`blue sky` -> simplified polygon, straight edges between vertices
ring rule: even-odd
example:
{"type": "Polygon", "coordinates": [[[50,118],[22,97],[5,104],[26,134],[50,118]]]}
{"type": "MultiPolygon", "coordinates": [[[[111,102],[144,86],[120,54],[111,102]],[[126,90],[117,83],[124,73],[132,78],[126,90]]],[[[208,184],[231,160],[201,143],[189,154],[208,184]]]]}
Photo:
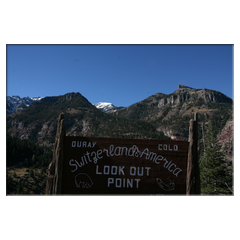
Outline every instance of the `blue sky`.
{"type": "Polygon", "coordinates": [[[62,95],[71,92],[79,92],[92,103],[105,102],[111,102],[116,106],[128,106],[159,92],[169,94],[175,91],[180,84],[195,88],[203,88],[212,89],[221,92],[233,99],[233,45],[7,45],[7,96],[18,95],[21,97],[41,97],[62,95]]]}

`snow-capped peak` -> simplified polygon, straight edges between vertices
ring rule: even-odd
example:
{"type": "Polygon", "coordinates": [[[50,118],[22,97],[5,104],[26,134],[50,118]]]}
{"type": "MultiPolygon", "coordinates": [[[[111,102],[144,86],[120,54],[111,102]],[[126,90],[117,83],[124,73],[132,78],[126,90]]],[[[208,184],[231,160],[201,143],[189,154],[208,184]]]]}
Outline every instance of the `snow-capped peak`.
{"type": "Polygon", "coordinates": [[[42,99],[44,97],[32,97],[31,99],[34,101],[38,101],[42,99]]]}
{"type": "Polygon", "coordinates": [[[115,108],[116,108],[112,103],[106,102],[100,102],[96,104],[94,104],[95,107],[103,111],[103,112],[107,112],[114,109],[115,108]]]}
{"type": "Polygon", "coordinates": [[[24,97],[22,98],[18,96],[7,96],[7,115],[15,112],[16,111],[20,110],[26,107],[29,107],[34,101],[38,101],[42,99],[42,97],[32,97],[34,98],[24,97]]]}
{"type": "Polygon", "coordinates": [[[93,104],[98,108],[105,108],[108,107],[106,108],[113,107],[114,107],[112,103],[104,102],[100,102],[96,104],[93,104]]]}

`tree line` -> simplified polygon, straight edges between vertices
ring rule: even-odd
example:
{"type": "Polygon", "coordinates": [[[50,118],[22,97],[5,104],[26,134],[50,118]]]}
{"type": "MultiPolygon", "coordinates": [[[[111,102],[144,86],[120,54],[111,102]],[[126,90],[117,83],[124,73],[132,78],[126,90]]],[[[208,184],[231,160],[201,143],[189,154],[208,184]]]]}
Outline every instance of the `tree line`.
{"type": "Polygon", "coordinates": [[[40,146],[31,141],[30,141],[26,139],[22,140],[14,136],[11,136],[8,132],[6,137],[7,147],[7,166],[22,165],[27,166],[25,167],[42,168],[47,168],[52,159],[52,149],[48,147],[44,146],[40,146]]]}

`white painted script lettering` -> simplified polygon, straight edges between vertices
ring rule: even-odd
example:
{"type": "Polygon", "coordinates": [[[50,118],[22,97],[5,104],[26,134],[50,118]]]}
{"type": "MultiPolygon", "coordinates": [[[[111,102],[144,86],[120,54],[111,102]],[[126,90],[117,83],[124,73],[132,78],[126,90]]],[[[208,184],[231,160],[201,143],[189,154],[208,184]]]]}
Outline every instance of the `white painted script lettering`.
{"type": "Polygon", "coordinates": [[[77,170],[79,168],[83,167],[84,165],[89,163],[93,161],[96,164],[98,160],[102,158],[103,157],[102,154],[102,150],[98,150],[96,154],[96,152],[91,152],[91,153],[87,151],[83,156],[81,156],[80,160],[76,160],[72,159],[69,161],[69,165],[72,166],[73,166],[76,168],[73,170],[70,171],[73,172],[77,170]]]}
{"type": "MultiPolygon", "coordinates": [[[[71,170],[73,172],[87,164],[92,162],[97,165],[99,159],[100,161],[104,156],[105,153],[107,157],[117,157],[122,156],[133,157],[138,158],[136,157],[144,158],[154,163],[159,164],[162,162],[164,168],[165,168],[174,175],[178,177],[178,174],[183,170],[177,166],[177,165],[163,157],[163,156],[151,151],[146,147],[142,152],[136,145],[132,145],[130,148],[118,146],[115,147],[112,143],[108,149],[100,149],[96,151],[88,152],[88,151],[84,154],[77,160],[71,159],[68,164],[75,169],[71,170]]],[[[98,142],[76,141],[72,141],[72,147],[80,147],[93,148],[98,142]]],[[[178,151],[178,145],[158,144],[158,150],[167,151],[178,151]]],[[[143,169],[136,169],[133,167],[129,169],[131,170],[131,175],[135,175],[142,176],[143,172],[143,169]]],[[[103,172],[107,174],[113,171],[107,167],[105,169],[99,170],[99,174],[103,172]]],[[[118,170],[123,176],[124,174],[123,168],[118,167],[117,172],[118,170]]],[[[116,171],[115,167],[112,169],[116,171]]]]}

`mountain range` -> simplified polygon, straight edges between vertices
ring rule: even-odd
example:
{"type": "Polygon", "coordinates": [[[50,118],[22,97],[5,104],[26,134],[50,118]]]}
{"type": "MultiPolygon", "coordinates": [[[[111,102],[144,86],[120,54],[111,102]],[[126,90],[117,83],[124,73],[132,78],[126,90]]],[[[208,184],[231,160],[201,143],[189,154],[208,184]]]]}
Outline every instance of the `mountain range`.
{"type": "Polygon", "coordinates": [[[6,107],[7,115],[14,113],[16,111],[22,110],[22,109],[27,107],[31,105],[34,101],[38,101],[42,99],[42,97],[32,97],[34,98],[24,97],[22,98],[18,96],[7,96],[6,103],[6,107]]]}
{"type": "MultiPolygon", "coordinates": [[[[30,106],[34,101],[38,101],[42,99],[44,97],[31,97],[33,98],[25,97],[22,98],[18,96],[7,96],[6,99],[6,109],[7,115],[11,114],[22,109],[30,106]]],[[[119,107],[116,107],[112,104],[114,103],[104,102],[100,102],[96,104],[93,104],[95,107],[103,111],[103,112],[110,113],[117,111],[118,108],[119,110],[119,107]]]]}
{"type": "Polygon", "coordinates": [[[179,85],[177,89],[171,94],[158,93],[128,107],[116,107],[111,103],[100,103],[93,105],[83,96],[79,93],[69,93],[65,95],[41,98],[21,98],[17,96],[7,97],[7,131],[10,135],[15,136],[21,139],[28,139],[39,144],[52,146],[55,140],[57,118],[62,111],[65,116],[65,121],[66,135],[71,136],[119,137],[138,138],[173,139],[188,139],[189,120],[193,117],[194,112],[198,112],[199,120],[199,151],[203,149],[204,138],[209,120],[212,120],[219,136],[227,124],[232,126],[229,137],[224,140],[231,141],[223,146],[228,146],[228,154],[230,158],[233,153],[232,145],[233,139],[233,124],[231,125],[233,113],[233,103],[232,99],[221,93],[213,90],[205,89],[195,89],[187,86],[179,85]]]}

